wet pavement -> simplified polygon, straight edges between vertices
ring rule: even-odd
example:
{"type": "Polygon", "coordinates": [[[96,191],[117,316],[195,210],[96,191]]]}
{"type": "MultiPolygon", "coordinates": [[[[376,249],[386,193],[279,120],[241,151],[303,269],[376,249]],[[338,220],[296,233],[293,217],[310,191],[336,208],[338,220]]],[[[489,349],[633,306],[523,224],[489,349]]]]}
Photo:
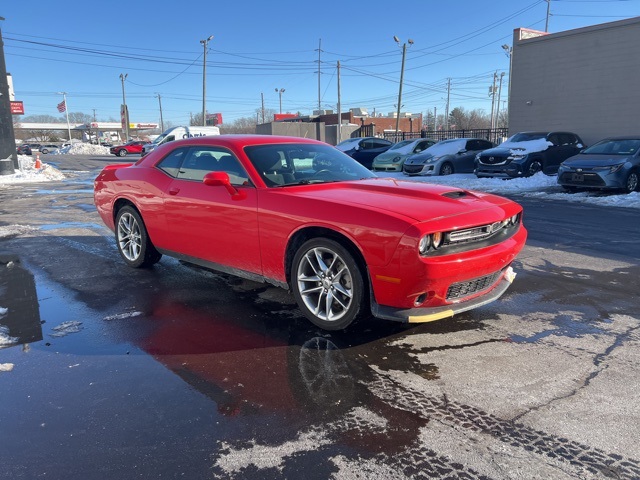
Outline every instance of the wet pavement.
{"type": "MultiPolygon", "coordinates": [[[[518,275],[511,289],[497,302],[447,320],[413,327],[371,319],[343,332],[322,332],[307,323],[286,291],[191,267],[166,257],[152,270],[131,270],[120,260],[111,232],[103,226],[92,205],[92,180],[100,167],[118,158],[57,158],[68,179],[64,182],[0,187],[0,478],[98,479],[109,478],[227,478],[250,479],[305,478],[376,478],[563,479],[640,478],[640,406],[637,381],[640,368],[639,256],[603,247],[607,235],[586,222],[582,231],[577,223],[578,205],[550,215],[542,199],[524,212],[532,239],[515,264],[518,275]],[[552,228],[564,235],[553,238],[552,228]]],[[[612,239],[629,241],[629,235],[640,235],[625,209],[589,209],[591,222],[606,225],[612,239]]]]}

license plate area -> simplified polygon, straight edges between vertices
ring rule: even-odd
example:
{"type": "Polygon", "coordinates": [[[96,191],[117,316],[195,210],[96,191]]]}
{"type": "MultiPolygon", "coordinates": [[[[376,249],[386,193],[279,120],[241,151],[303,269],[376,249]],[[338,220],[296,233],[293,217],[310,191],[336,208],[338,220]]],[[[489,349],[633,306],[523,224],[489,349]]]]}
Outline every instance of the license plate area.
{"type": "Polygon", "coordinates": [[[584,182],[584,176],[583,174],[573,173],[571,176],[571,181],[576,182],[584,182]]]}

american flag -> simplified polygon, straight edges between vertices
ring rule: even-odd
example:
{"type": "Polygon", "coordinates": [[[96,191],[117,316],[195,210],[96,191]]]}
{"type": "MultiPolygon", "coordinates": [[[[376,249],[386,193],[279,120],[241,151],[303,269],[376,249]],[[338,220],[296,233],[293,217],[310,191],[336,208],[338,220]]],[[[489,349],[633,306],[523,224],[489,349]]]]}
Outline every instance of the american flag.
{"type": "Polygon", "coordinates": [[[57,105],[57,108],[60,113],[64,113],[66,110],[66,104],[64,100],[62,102],[57,105]]]}

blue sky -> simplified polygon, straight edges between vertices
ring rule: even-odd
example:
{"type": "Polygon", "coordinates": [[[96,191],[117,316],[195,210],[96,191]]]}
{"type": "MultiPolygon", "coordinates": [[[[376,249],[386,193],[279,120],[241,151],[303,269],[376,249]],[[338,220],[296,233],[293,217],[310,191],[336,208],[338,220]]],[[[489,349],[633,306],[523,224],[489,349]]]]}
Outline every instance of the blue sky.
{"type": "MultiPolygon", "coordinates": [[[[24,102],[26,115],[60,115],[55,106],[63,99],[57,92],[66,91],[69,111],[96,115],[98,120],[118,119],[122,95],[121,74],[126,74],[125,91],[131,122],[159,122],[159,93],[161,97],[164,119],[177,125],[188,123],[191,114],[202,112],[203,47],[199,41],[213,35],[207,55],[207,112],[221,112],[226,123],[240,117],[255,116],[264,93],[265,108],[279,111],[279,94],[274,90],[282,88],[282,111],[309,114],[318,107],[318,48],[321,40],[320,101],[322,109],[337,109],[337,61],[341,61],[341,110],[358,107],[386,114],[396,110],[402,50],[392,37],[415,42],[407,49],[403,90],[402,111],[417,113],[436,110],[443,114],[447,95],[447,79],[451,79],[451,108],[492,110],[488,92],[494,72],[504,72],[507,83],[509,60],[500,45],[511,44],[513,29],[520,27],[545,30],[547,2],[543,0],[466,0],[443,2],[420,0],[410,3],[337,1],[309,2],[288,0],[267,2],[157,1],[74,2],[69,1],[3,2],[0,13],[7,71],[12,74],[16,99],[24,102]]],[[[640,0],[550,0],[549,33],[640,16],[640,0]]],[[[500,99],[506,100],[506,82],[500,99]]]]}

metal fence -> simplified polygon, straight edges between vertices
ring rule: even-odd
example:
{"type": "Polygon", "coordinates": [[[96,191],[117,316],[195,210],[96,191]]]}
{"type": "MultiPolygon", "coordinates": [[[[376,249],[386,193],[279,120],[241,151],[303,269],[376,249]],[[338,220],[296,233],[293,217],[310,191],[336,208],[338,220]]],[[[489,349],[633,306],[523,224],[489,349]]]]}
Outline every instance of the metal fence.
{"type": "Polygon", "coordinates": [[[417,132],[384,132],[384,138],[395,143],[403,140],[421,138],[428,138],[438,141],[447,139],[462,138],[480,138],[488,140],[497,144],[501,143],[508,135],[508,128],[496,128],[492,129],[474,129],[452,130],[438,130],[434,131],[424,130],[417,132]]]}

